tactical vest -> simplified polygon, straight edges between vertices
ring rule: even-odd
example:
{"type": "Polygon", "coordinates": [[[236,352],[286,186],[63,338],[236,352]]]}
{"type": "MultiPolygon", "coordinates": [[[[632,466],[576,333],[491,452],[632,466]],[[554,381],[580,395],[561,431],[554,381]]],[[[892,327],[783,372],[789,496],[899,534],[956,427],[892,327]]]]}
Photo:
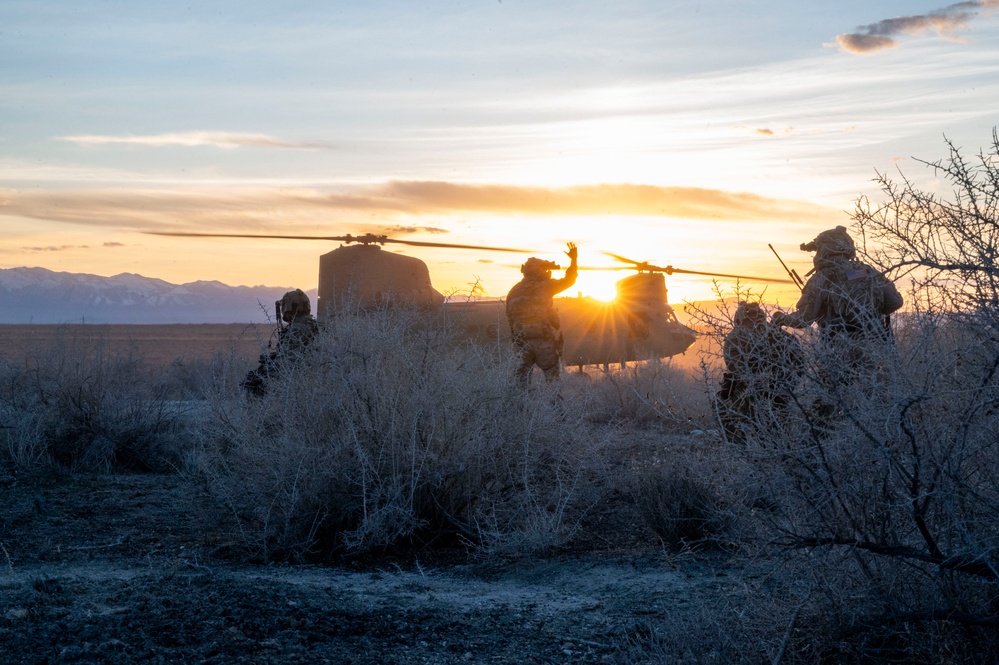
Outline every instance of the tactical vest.
{"type": "Polygon", "coordinates": [[[559,319],[552,300],[550,280],[523,280],[512,288],[507,297],[506,304],[506,311],[512,334],[516,337],[554,337],[556,331],[559,327],[559,319]]]}
{"type": "Polygon", "coordinates": [[[885,315],[894,310],[885,306],[885,287],[895,289],[885,277],[875,269],[857,261],[848,261],[824,268],[823,273],[827,281],[823,301],[822,326],[834,332],[843,332],[849,335],[868,333],[885,334],[885,315]]]}

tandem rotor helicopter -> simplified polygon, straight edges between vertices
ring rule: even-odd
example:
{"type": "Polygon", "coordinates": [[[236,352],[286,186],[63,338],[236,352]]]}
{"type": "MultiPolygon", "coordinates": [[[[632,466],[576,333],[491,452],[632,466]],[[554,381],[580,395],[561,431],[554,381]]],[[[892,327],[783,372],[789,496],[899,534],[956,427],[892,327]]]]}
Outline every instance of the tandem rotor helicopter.
{"type": "MultiPolygon", "coordinates": [[[[315,311],[321,325],[342,306],[369,308],[387,304],[411,306],[443,312],[465,337],[484,343],[501,343],[511,341],[503,300],[450,300],[432,286],[428,266],[422,260],[381,249],[384,244],[399,244],[420,247],[470,249],[497,252],[534,253],[530,250],[485,246],[402,240],[374,234],[322,236],[164,232],[148,232],[160,236],[314,240],[341,242],[341,246],[320,256],[318,301],[315,311]]],[[[627,270],[635,273],[617,281],[615,299],[608,303],[584,296],[554,298],[565,342],[563,360],[567,366],[622,364],[631,361],[670,357],[685,352],[696,339],[695,331],[679,322],[669,302],[664,275],[688,274],[772,282],[787,282],[791,280],[687,270],[670,266],[662,267],[604,252],[622,265],[602,268],[579,268],[583,270],[627,270]]]]}

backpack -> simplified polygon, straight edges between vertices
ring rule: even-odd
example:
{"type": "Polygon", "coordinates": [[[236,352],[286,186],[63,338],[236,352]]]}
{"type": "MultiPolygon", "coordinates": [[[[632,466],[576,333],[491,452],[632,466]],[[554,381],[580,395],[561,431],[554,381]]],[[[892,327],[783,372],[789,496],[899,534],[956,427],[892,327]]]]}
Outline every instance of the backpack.
{"type": "Polygon", "coordinates": [[[823,290],[822,326],[831,330],[853,335],[875,333],[884,337],[888,330],[888,315],[901,307],[902,299],[893,283],[872,267],[857,261],[843,261],[827,267],[822,271],[826,281],[823,290]]]}

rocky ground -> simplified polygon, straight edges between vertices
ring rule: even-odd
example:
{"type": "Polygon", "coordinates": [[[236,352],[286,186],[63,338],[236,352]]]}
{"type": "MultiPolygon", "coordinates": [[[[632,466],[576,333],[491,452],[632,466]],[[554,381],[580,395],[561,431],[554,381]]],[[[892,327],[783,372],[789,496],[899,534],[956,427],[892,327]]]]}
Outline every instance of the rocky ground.
{"type": "Polygon", "coordinates": [[[344,560],[334,565],[252,565],[232,560],[224,517],[205,509],[212,504],[197,486],[175,475],[50,474],[0,479],[0,663],[559,663],[635,662],[636,646],[685,608],[723,597],[742,575],[720,554],[667,554],[627,504],[595,511],[571,550],[528,561],[480,561],[459,552],[415,553],[395,558],[344,560]]]}

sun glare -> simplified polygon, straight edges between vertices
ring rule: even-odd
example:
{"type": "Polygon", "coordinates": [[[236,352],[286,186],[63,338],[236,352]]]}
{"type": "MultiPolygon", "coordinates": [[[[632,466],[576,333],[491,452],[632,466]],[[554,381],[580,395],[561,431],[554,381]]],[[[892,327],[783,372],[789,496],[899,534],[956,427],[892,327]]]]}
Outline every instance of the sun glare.
{"type": "Polygon", "coordinates": [[[616,281],[623,276],[617,271],[585,271],[580,273],[575,285],[562,295],[569,296],[581,295],[593,298],[602,302],[610,302],[616,297],[616,281]]]}

